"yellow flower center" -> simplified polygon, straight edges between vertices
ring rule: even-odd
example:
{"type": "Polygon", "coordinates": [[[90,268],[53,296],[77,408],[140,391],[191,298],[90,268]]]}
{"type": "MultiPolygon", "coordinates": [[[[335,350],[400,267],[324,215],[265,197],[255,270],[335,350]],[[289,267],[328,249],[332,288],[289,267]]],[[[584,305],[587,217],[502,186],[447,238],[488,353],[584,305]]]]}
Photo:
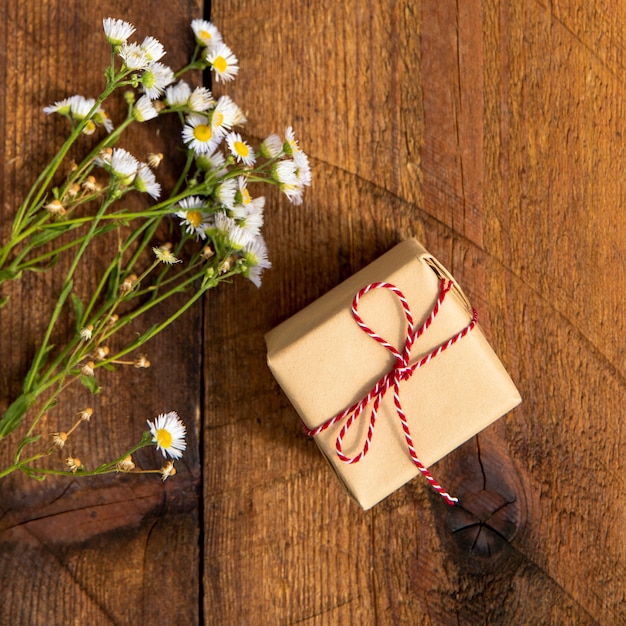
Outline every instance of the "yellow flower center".
{"type": "Polygon", "coordinates": [[[213,126],[218,127],[222,125],[224,121],[224,115],[220,112],[215,112],[212,119],[213,126]]]}
{"type": "Polygon", "coordinates": [[[224,73],[226,70],[228,66],[226,59],[223,56],[219,56],[214,59],[213,63],[213,67],[216,71],[220,73],[224,73]]]}
{"type": "Polygon", "coordinates": [[[194,227],[198,227],[201,223],[202,219],[202,215],[200,211],[190,210],[186,212],[186,218],[189,223],[194,227]]]}
{"type": "Polygon", "coordinates": [[[247,188],[244,188],[241,192],[242,200],[242,204],[248,205],[251,201],[251,198],[247,188]]]}
{"type": "Polygon", "coordinates": [[[212,132],[211,127],[205,124],[198,124],[194,129],[193,134],[196,139],[201,142],[208,142],[212,137],[212,132]]]}
{"type": "Polygon", "coordinates": [[[156,433],[156,441],[159,446],[164,449],[170,448],[172,444],[172,435],[168,430],[164,429],[158,429],[156,433]]]}
{"type": "Polygon", "coordinates": [[[240,141],[235,141],[233,145],[235,151],[239,156],[243,157],[247,157],[249,153],[249,151],[248,146],[244,143],[240,141]]]}
{"type": "Polygon", "coordinates": [[[209,40],[211,39],[211,35],[209,32],[205,30],[201,30],[199,34],[199,38],[202,40],[209,40]]]}

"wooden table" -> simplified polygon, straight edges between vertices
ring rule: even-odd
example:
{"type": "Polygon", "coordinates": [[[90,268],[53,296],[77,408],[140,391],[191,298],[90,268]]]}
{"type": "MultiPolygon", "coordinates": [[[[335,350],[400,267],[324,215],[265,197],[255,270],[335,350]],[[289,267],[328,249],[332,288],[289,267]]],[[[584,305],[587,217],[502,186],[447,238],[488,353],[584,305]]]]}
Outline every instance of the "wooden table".
{"type": "MultiPolygon", "coordinates": [[[[273,264],[260,291],[243,279],[221,286],[150,346],[151,369],[108,378],[82,442],[86,456],[106,457],[139,435],[156,413],[176,409],[190,427],[189,447],[176,477],[162,483],[155,475],[36,481],[14,474],[0,481],[0,624],[213,624],[226,625],[351,624],[626,624],[625,407],[626,344],[625,90],[626,3],[471,0],[268,2],[236,0],[211,3],[211,17],[241,61],[238,80],[214,91],[229,94],[248,113],[247,136],[259,139],[292,125],[313,165],[314,183],[300,208],[269,192],[264,230],[273,264]],[[522,393],[523,404],[435,465],[437,478],[462,498],[462,507],[449,508],[418,478],[366,513],[345,496],[265,365],[264,333],[402,240],[415,234],[453,273],[481,313],[482,326],[522,393]]],[[[73,93],[97,94],[108,54],[101,29],[102,17],[122,17],[166,44],[168,65],[180,67],[194,46],[187,24],[203,14],[200,0],[70,3],[53,0],[37,3],[4,1],[2,22],[0,164],[1,233],[6,236],[15,207],[64,135],[63,121],[42,116],[42,107],[73,93]]],[[[68,260],[65,256],[51,273],[25,276],[9,287],[10,302],[0,313],[0,409],[17,394],[43,327],[47,308],[68,260]]],[[[165,128],[159,137],[133,130],[135,145],[176,157],[178,130],[165,128]]],[[[48,418],[74,414],[84,400],[77,396],[48,418]]],[[[81,274],[85,285],[97,272],[97,252],[81,274]]]]}

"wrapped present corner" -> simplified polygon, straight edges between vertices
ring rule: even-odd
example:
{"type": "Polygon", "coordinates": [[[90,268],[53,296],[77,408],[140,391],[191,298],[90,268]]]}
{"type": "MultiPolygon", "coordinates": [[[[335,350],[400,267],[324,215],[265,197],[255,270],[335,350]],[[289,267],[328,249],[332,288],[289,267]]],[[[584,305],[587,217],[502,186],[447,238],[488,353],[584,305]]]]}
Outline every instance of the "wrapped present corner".
{"type": "Polygon", "coordinates": [[[434,480],[427,468],[516,406],[522,398],[476,322],[475,314],[466,297],[449,273],[414,239],[408,239],[266,334],[268,366],[346,489],[363,508],[367,510],[421,472],[445,498],[454,501],[434,480]]]}

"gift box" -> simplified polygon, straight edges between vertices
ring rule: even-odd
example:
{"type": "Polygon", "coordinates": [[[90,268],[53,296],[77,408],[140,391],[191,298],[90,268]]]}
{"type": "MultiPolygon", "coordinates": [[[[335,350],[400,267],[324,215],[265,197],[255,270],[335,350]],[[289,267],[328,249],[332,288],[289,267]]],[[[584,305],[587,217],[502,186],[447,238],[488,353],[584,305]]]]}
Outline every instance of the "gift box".
{"type": "Polygon", "coordinates": [[[265,335],[269,368],[347,491],[365,509],[367,510],[420,473],[450,502],[455,501],[433,478],[427,468],[516,406],[522,398],[476,322],[476,313],[451,275],[416,239],[406,240],[265,335]]]}

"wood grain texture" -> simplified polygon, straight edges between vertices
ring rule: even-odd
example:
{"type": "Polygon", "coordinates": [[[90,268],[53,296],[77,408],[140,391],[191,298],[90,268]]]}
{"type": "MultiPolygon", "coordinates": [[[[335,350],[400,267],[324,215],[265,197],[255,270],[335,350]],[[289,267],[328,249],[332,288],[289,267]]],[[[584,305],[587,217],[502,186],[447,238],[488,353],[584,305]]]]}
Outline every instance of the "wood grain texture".
{"type": "Polygon", "coordinates": [[[266,233],[274,265],[259,293],[242,284],[208,301],[207,331],[215,340],[205,353],[208,368],[205,445],[205,607],[216,614],[215,622],[296,624],[512,624],[547,623],[614,624],[626,620],[623,514],[624,315],[623,310],[625,236],[622,132],[624,12],[615,2],[603,11],[583,2],[374,2],[264,3],[242,0],[213,4],[213,16],[242,62],[239,80],[227,90],[249,113],[248,133],[259,138],[292,122],[314,164],[314,185],[302,208],[293,208],[277,197],[270,197],[266,233]],[[522,392],[523,405],[434,466],[437,477],[462,496],[462,507],[448,510],[418,479],[365,514],[346,498],[312,444],[301,435],[296,415],[265,369],[262,334],[408,235],[417,235],[453,272],[481,313],[482,325],[522,392]]]}
{"type": "MultiPolygon", "coordinates": [[[[151,369],[123,371],[102,376],[103,393],[95,399],[79,390],[49,415],[41,427],[51,431],[69,427],[75,413],[90,403],[95,412],[87,428],[76,431],[71,451],[91,467],[109,460],[137,441],[149,420],[164,411],[177,409],[189,428],[189,447],[175,480],[164,484],[155,476],[110,476],[85,480],[47,479],[43,484],[14,473],[0,482],[0,624],[146,624],[163,622],[162,589],[167,588],[169,610],[185,625],[199,622],[199,523],[198,490],[200,479],[198,436],[201,377],[200,360],[201,312],[198,308],[187,316],[184,327],[172,328],[147,347],[151,369]]],[[[102,19],[109,16],[130,20],[137,26],[139,38],[152,33],[169,49],[166,61],[176,67],[183,64],[194,47],[188,23],[203,11],[196,1],[175,0],[164,13],[160,2],[135,3],[121,2],[60,3],[53,0],[39,3],[2,2],[2,31],[0,127],[0,232],[5,238],[18,203],[67,134],[66,120],[43,116],[42,107],[75,93],[95,97],[104,87],[103,71],[110,54],[102,30],[102,19]]],[[[7,288],[10,303],[0,311],[0,409],[4,410],[18,392],[70,260],[66,257],[47,275],[27,275],[7,288]]],[[[143,160],[151,150],[175,155],[180,131],[175,125],[157,135],[149,128],[133,129],[124,146],[143,160]]],[[[80,295],[85,297],[100,274],[99,260],[115,242],[109,240],[98,245],[80,271],[77,281],[80,295]]],[[[142,450],[141,460],[145,467],[161,463],[152,450],[142,450]]],[[[59,342],[72,330],[70,314],[62,316],[59,342]]],[[[3,468],[10,460],[8,446],[3,442],[0,453],[3,468]]],[[[109,112],[118,121],[125,105],[121,102],[109,112]]],[[[162,318],[163,311],[150,317],[150,325],[162,318]]],[[[164,186],[173,182],[159,175],[164,186]]]]}
{"type": "MultiPolygon", "coordinates": [[[[626,11],[621,2],[472,0],[212,1],[212,18],[241,61],[238,79],[214,91],[229,94],[248,113],[247,135],[259,139],[292,125],[314,169],[314,183],[300,208],[274,193],[267,194],[265,233],[273,265],[259,290],[243,279],[216,291],[150,348],[151,369],[118,383],[112,377],[85,437],[84,448],[106,458],[118,442],[134,438],[155,413],[175,407],[192,427],[190,447],[175,481],[144,480],[30,481],[16,476],[0,482],[0,623],[305,625],[618,624],[626,621],[625,445],[626,251],[624,126],[626,11]],[[521,391],[523,404],[431,468],[443,485],[462,499],[459,507],[449,508],[418,478],[366,513],[346,497],[265,365],[264,333],[406,237],[415,235],[452,271],[480,313],[482,327],[521,391]]],[[[193,1],[129,3],[100,0],[79,7],[47,1],[37,8],[5,1],[0,72],[3,83],[0,132],[0,232],[6,237],[7,218],[64,131],[61,121],[41,120],[40,107],[73,92],[96,92],[105,58],[99,21],[108,14],[128,19],[165,42],[173,67],[189,52],[180,35],[202,8],[193,1]]],[[[18,391],[59,278],[52,274],[26,277],[11,287],[10,304],[0,311],[0,409],[18,391]]],[[[170,148],[176,137],[165,132],[161,139],[170,148]]],[[[86,285],[95,268],[85,267],[86,285]]]]}

